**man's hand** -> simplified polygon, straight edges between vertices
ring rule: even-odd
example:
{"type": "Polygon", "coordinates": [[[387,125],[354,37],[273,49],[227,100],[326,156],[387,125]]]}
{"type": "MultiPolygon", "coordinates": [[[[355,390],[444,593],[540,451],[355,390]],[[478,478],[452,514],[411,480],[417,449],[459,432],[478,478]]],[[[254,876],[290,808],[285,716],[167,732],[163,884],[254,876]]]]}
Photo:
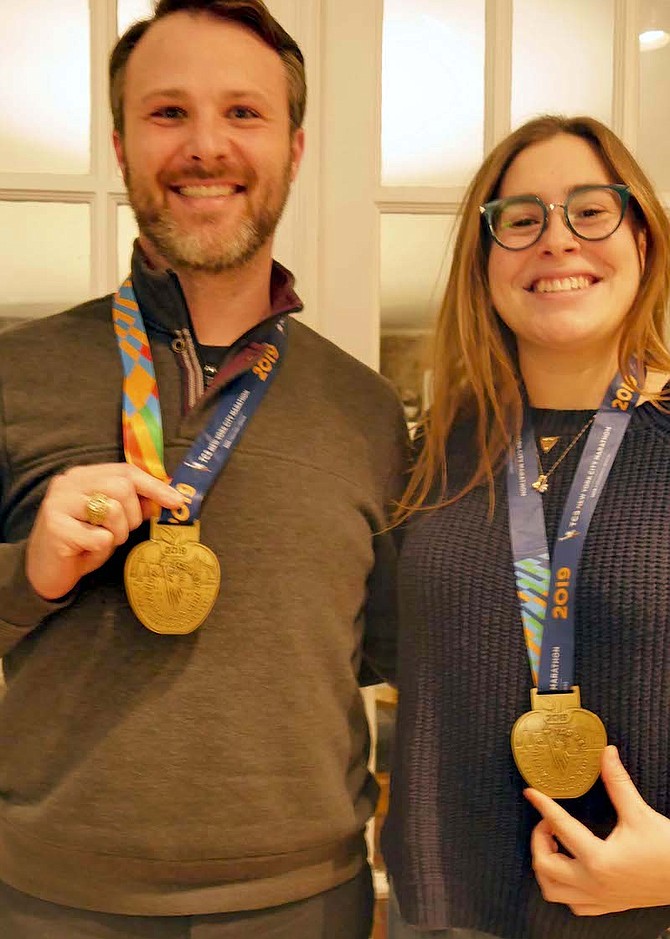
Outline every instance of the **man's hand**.
{"type": "Polygon", "coordinates": [[[598,915],[630,909],[670,904],[670,819],[656,812],[643,800],[621,762],[615,747],[609,745],[603,752],[601,768],[602,779],[618,816],[617,826],[605,840],[598,838],[550,798],[533,789],[526,790],[524,794],[543,817],[533,831],[531,842],[534,871],[545,900],[567,904],[576,915],[598,915]],[[572,858],[558,852],[557,838],[570,853],[572,858]]]}
{"type": "Polygon", "coordinates": [[[36,593],[49,601],[67,595],[84,575],[97,569],[108,560],[116,548],[128,539],[130,532],[151,516],[153,504],[168,508],[177,508],[183,504],[183,497],[166,483],[129,464],[110,463],[75,467],[51,480],[28,540],[26,559],[26,575],[36,593]],[[110,501],[102,525],[92,525],[86,521],[86,506],[92,494],[103,493],[110,501]]]}

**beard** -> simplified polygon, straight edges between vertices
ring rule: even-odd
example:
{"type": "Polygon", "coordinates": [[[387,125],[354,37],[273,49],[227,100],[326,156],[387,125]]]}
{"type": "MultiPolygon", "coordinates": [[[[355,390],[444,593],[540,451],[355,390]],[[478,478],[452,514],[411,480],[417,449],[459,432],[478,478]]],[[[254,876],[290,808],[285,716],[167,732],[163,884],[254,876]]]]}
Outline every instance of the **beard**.
{"type": "MultiPolygon", "coordinates": [[[[289,157],[279,179],[267,183],[260,189],[257,209],[248,202],[246,212],[233,231],[221,232],[222,215],[204,212],[193,216],[188,222],[177,219],[168,206],[159,204],[155,197],[128,168],[124,176],[130,204],[135,216],[140,233],[154,246],[165,261],[173,268],[215,274],[238,268],[249,262],[274,233],[289,195],[291,182],[291,162],[289,157]]],[[[221,172],[212,173],[200,168],[194,168],[179,177],[182,183],[186,179],[198,181],[220,178],[221,172]]],[[[243,198],[242,193],[232,198],[243,198]]]]}

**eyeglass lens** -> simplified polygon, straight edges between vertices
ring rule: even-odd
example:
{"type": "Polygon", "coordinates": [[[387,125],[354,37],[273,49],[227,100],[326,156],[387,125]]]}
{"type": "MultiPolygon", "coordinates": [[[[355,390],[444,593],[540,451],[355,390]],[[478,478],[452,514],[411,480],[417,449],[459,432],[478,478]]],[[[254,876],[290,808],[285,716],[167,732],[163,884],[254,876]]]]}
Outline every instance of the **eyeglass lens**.
{"type": "MultiPolygon", "coordinates": [[[[596,240],[606,238],[616,230],[622,215],[622,203],[619,193],[612,189],[594,187],[573,192],[566,201],[566,210],[570,225],[577,235],[587,240],[596,240]]],[[[508,200],[502,200],[492,215],[491,223],[496,239],[508,248],[521,248],[529,246],[539,239],[544,227],[545,210],[541,204],[532,199],[514,197],[508,200]]]]}

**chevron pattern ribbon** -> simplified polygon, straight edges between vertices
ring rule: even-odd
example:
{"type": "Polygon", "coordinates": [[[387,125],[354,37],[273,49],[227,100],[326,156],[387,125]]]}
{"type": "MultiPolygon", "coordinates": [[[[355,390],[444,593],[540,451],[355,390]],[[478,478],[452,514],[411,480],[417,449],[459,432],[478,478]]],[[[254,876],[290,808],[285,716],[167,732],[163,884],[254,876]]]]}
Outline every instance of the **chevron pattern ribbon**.
{"type": "Polygon", "coordinates": [[[113,322],[124,370],[122,423],[124,447],[126,461],[167,482],[168,478],[163,461],[163,433],[156,378],[148,338],[129,277],[124,282],[116,293],[113,303],[113,322]]]}
{"type": "Polygon", "coordinates": [[[549,555],[544,553],[537,557],[524,558],[514,562],[515,577],[530,667],[534,686],[537,687],[540,656],[550,583],[549,555]]]}

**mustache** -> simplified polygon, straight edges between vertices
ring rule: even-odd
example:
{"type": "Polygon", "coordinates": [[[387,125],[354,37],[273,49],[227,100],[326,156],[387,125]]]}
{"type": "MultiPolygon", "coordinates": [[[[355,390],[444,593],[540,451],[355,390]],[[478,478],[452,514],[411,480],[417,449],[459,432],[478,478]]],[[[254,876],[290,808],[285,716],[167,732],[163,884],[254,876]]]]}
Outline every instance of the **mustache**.
{"type": "Polygon", "coordinates": [[[187,180],[201,181],[218,180],[227,177],[242,181],[246,184],[253,182],[248,171],[241,172],[226,164],[220,164],[215,167],[208,168],[197,165],[188,167],[179,172],[173,172],[163,175],[161,181],[163,185],[169,185],[187,180]]]}

